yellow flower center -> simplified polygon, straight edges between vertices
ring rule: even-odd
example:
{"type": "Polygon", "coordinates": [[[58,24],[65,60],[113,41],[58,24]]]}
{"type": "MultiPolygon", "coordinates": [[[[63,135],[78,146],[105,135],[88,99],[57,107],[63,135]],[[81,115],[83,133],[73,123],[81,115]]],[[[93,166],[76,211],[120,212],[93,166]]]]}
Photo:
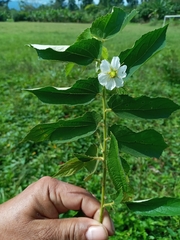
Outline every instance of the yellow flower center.
{"type": "Polygon", "coordinates": [[[115,78],[117,74],[117,71],[115,70],[111,70],[109,73],[109,74],[111,78],[115,78]]]}

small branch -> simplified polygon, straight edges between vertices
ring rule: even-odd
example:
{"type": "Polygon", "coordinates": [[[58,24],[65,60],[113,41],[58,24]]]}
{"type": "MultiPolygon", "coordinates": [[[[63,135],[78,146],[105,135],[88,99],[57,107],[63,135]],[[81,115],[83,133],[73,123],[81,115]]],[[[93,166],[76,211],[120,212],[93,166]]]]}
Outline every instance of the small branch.
{"type": "Polygon", "coordinates": [[[103,111],[103,157],[104,161],[102,162],[103,168],[102,188],[101,193],[101,202],[100,215],[100,219],[99,220],[101,224],[103,221],[103,217],[105,202],[106,183],[107,163],[107,139],[108,141],[107,134],[107,127],[106,104],[106,90],[104,86],[103,91],[102,101],[103,111]]]}

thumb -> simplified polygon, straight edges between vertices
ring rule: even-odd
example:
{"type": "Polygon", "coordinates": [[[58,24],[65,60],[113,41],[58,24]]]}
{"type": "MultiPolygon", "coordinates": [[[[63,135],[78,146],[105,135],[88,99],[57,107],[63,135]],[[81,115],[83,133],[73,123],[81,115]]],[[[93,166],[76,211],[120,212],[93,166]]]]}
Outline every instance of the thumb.
{"type": "Polygon", "coordinates": [[[54,219],[34,220],[34,227],[36,230],[36,237],[38,231],[38,239],[41,240],[94,240],[107,240],[108,238],[108,232],[106,228],[101,224],[97,221],[92,219],[83,217],[83,218],[58,219],[54,219]]]}

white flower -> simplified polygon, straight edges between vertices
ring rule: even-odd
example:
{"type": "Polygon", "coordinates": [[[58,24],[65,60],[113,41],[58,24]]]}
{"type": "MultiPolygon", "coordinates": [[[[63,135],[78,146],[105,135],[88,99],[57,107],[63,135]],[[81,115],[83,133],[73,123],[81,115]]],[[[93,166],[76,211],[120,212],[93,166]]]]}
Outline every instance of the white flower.
{"type": "Polygon", "coordinates": [[[124,78],[126,77],[126,72],[127,66],[125,65],[121,66],[119,57],[113,57],[111,63],[111,64],[106,60],[102,60],[101,64],[100,65],[100,71],[101,71],[98,75],[98,80],[101,85],[105,86],[105,88],[109,90],[113,90],[115,87],[120,88],[118,87],[123,87],[124,82],[123,79],[124,78]]]}

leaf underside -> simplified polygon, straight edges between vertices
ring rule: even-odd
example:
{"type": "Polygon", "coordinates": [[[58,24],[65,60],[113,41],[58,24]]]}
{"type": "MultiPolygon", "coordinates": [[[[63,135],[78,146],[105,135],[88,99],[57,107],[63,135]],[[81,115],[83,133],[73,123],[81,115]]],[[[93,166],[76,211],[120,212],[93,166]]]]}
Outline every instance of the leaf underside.
{"type": "Polygon", "coordinates": [[[50,60],[55,60],[67,62],[72,62],[81,65],[85,65],[85,66],[91,63],[96,59],[98,59],[101,50],[102,44],[101,42],[95,39],[87,39],[79,41],[78,41],[64,50],[58,51],[58,47],[60,48],[60,46],[55,47],[50,45],[43,47],[43,45],[31,44],[30,46],[34,48],[37,52],[38,56],[43,59],[50,60]]]}
{"type": "Polygon", "coordinates": [[[83,168],[87,169],[88,170],[90,174],[86,179],[90,178],[92,173],[95,171],[97,166],[98,162],[94,157],[96,157],[97,153],[97,148],[93,143],[86,152],[85,154],[75,154],[75,158],[71,159],[62,165],[61,165],[59,170],[56,174],[55,176],[62,177],[67,177],[72,175],[83,168]]]}
{"type": "Polygon", "coordinates": [[[107,161],[107,165],[109,174],[115,188],[118,194],[121,193],[122,190],[124,195],[128,190],[128,186],[126,174],[123,167],[121,160],[119,156],[119,152],[117,140],[111,132],[111,138],[109,150],[107,161]]]}
{"type": "Polygon", "coordinates": [[[97,78],[90,78],[86,80],[78,80],[71,88],[63,89],[52,87],[37,88],[33,89],[30,89],[26,90],[36,95],[42,102],[52,104],[64,104],[71,105],[86,104],[92,101],[96,96],[99,92],[99,84],[97,78]]]}
{"type": "Polygon", "coordinates": [[[180,199],[176,198],[162,197],[164,198],[156,198],[148,200],[143,201],[131,202],[126,203],[128,208],[135,213],[146,216],[153,216],[151,217],[158,216],[180,216],[180,199]]]}

